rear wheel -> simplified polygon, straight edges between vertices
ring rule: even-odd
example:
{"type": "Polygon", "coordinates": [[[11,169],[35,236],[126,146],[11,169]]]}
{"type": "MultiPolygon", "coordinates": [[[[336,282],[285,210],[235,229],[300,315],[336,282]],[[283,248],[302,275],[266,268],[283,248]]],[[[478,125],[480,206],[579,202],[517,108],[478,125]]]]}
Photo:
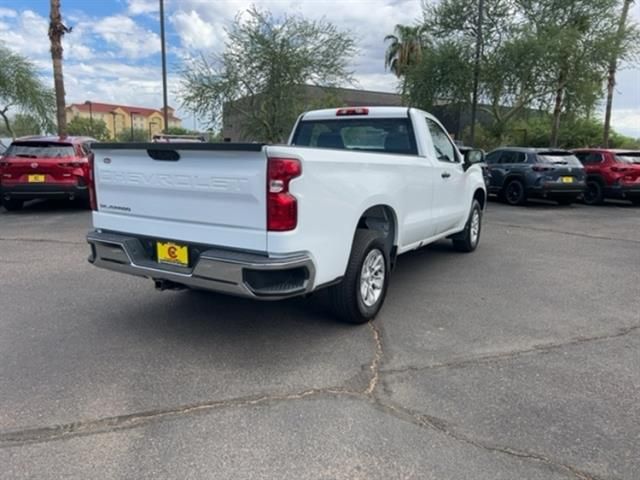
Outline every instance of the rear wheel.
{"type": "Polygon", "coordinates": [[[341,283],[330,288],[330,296],[333,308],[337,316],[344,321],[359,324],[364,323],[374,318],[382,306],[386,295],[389,275],[389,256],[385,246],[384,235],[380,232],[374,230],[358,229],[355,236],[349,260],[345,274],[341,283]]]}
{"type": "Polygon", "coordinates": [[[526,201],[526,196],[525,189],[523,183],[519,180],[515,179],[508,182],[504,190],[504,198],[507,203],[514,206],[523,205],[526,201]]]}
{"type": "Polygon", "coordinates": [[[588,180],[587,183],[587,188],[583,196],[584,202],[588,205],[597,205],[602,203],[604,199],[603,190],[602,184],[596,180],[588,180]]]}
{"type": "Polygon", "coordinates": [[[475,250],[479,242],[481,230],[482,216],[482,210],[478,201],[474,199],[470,214],[464,230],[453,239],[453,244],[455,249],[462,252],[471,252],[475,250]]]}
{"type": "Polygon", "coordinates": [[[22,209],[23,205],[24,202],[22,200],[12,199],[6,199],[4,200],[3,200],[2,204],[8,212],[9,211],[17,211],[22,209]]]}

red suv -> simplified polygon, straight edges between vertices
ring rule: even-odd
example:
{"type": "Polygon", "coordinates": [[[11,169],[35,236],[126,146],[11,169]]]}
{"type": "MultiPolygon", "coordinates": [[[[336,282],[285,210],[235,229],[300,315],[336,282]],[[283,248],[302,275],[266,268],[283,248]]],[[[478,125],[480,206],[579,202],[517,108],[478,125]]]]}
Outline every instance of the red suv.
{"type": "Polygon", "coordinates": [[[605,198],[612,198],[629,200],[640,206],[640,151],[604,149],[591,149],[585,149],[573,150],[576,156],[584,166],[587,174],[587,190],[584,195],[584,202],[590,205],[601,204],[605,198]]]}
{"type": "Polygon", "coordinates": [[[89,160],[91,153],[89,146],[94,139],[87,137],[23,137],[13,142],[0,160],[0,198],[6,210],[20,210],[26,200],[43,198],[82,199],[89,199],[88,191],[90,168],[89,160]]]}

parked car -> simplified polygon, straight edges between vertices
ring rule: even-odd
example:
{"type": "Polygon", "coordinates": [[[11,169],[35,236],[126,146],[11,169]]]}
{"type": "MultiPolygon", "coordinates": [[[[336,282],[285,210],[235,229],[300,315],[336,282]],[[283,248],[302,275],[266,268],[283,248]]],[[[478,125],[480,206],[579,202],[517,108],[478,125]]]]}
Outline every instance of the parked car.
{"type": "Polygon", "coordinates": [[[573,203],[586,190],[586,181],[585,170],[573,153],[565,150],[534,148],[510,147],[503,147],[490,152],[485,159],[489,170],[489,193],[497,194],[499,198],[511,205],[524,205],[529,198],[534,197],[553,200],[560,204],[567,205],[573,203]]]}
{"type": "Polygon", "coordinates": [[[584,166],[587,174],[587,189],[584,195],[584,202],[590,205],[600,204],[607,198],[631,200],[634,204],[640,204],[640,151],[604,149],[578,149],[573,152],[584,166]]]}
{"type": "Polygon", "coordinates": [[[471,151],[463,158],[440,123],[428,113],[407,107],[360,107],[311,111],[300,116],[286,146],[265,146],[257,144],[207,143],[94,144],[93,231],[86,237],[91,247],[90,262],[98,267],[153,279],[159,290],[187,286],[264,300],[304,295],[327,286],[337,314],[346,321],[362,324],[376,316],[385,298],[391,269],[398,255],[448,237],[459,251],[472,252],[478,245],[486,193],[481,170],[476,164],[484,157],[480,151],[471,151]]]}
{"type": "Polygon", "coordinates": [[[0,197],[6,210],[20,210],[25,201],[39,198],[88,199],[90,143],[96,141],[88,137],[77,137],[35,136],[21,138],[13,142],[6,151],[0,163],[0,197]]]}

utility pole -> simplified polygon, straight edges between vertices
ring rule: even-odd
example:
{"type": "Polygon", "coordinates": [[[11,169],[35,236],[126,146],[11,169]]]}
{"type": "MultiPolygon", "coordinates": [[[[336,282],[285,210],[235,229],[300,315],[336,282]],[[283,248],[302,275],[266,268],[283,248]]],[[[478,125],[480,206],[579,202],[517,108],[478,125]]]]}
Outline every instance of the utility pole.
{"type": "Polygon", "coordinates": [[[471,119],[470,142],[471,146],[475,146],[475,133],[477,112],[480,69],[480,65],[483,46],[483,26],[484,4],[484,0],[478,0],[478,9],[477,30],[476,45],[475,60],[473,80],[473,93],[471,115],[471,119]]]}
{"type": "Polygon", "coordinates": [[[164,19],[164,0],[159,0],[160,12],[160,22],[161,44],[162,68],[163,97],[163,114],[164,126],[163,133],[167,133],[169,127],[168,118],[167,84],[166,59],[165,34],[164,19]]]}
{"type": "Polygon", "coordinates": [[[629,9],[633,0],[624,0],[621,15],[616,34],[615,44],[608,67],[607,92],[607,96],[605,114],[605,118],[603,142],[603,148],[609,148],[610,127],[612,110],[613,97],[616,81],[616,74],[620,47],[622,43],[625,31],[629,9]]]}

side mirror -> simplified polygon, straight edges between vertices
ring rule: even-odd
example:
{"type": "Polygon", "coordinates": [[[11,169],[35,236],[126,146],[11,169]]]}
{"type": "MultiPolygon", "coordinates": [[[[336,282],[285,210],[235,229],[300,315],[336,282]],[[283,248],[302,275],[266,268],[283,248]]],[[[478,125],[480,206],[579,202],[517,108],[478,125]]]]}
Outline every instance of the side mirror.
{"type": "Polygon", "coordinates": [[[483,150],[477,149],[472,149],[465,152],[464,159],[464,164],[465,170],[475,164],[481,163],[485,161],[485,154],[483,150]]]}

